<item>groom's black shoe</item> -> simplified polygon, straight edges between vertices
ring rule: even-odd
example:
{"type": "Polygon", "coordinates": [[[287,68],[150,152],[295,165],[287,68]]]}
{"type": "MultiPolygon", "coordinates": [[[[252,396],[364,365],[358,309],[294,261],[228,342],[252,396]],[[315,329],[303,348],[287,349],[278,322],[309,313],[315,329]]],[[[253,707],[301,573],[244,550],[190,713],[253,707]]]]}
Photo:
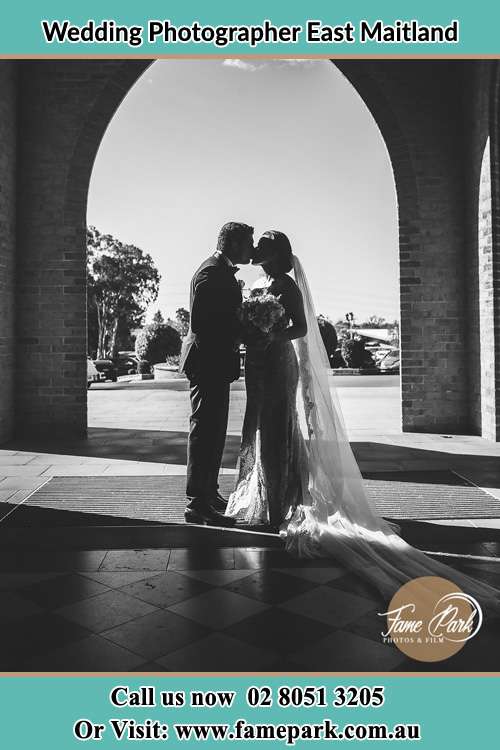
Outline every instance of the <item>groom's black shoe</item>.
{"type": "Polygon", "coordinates": [[[215,496],[210,500],[210,505],[216,510],[221,513],[224,513],[227,507],[227,502],[223,496],[218,492],[217,492],[215,496]]]}
{"type": "Polygon", "coordinates": [[[191,508],[186,508],[184,513],[185,521],[192,524],[216,526],[227,527],[232,527],[236,524],[236,519],[232,517],[226,516],[209,506],[195,509],[191,508]]]}

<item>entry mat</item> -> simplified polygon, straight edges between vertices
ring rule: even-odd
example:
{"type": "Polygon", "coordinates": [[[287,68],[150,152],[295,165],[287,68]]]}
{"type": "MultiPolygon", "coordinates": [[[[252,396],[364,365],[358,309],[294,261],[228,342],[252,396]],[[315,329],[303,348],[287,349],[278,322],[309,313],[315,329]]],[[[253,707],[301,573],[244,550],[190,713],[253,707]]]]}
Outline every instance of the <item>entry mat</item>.
{"type": "MultiPolygon", "coordinates": [[[[184,524],[185,476],[181,475],[149,476],[54,476],[14,510],[15,499],[0,504],[0,519],[8,526],[103,526],[155,524],[184,524]]],[[[500,501],[454,472],[449,470],[423,472],[409,471],[374,473],[366,474],[363,479],[365,487],[379,514],[387,518],[398,520],[421,520],[467,518],[500,518],[500,501]]],[[[235,486],[235,475],[221,475],[220,490],[226,498],[235,486]]]]}

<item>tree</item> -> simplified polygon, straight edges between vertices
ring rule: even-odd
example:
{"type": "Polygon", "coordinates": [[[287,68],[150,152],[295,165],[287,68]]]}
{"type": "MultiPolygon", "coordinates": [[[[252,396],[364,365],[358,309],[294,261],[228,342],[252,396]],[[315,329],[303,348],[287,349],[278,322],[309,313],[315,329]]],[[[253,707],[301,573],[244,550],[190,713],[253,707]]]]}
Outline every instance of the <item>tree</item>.
{"type": "Polygon", "coordinates": [[[338,342],[340,343],[346,338],[350,338],[350,328],[348,324],[345,319],[339,319],[334,325],[337,334],[338,342]]]}
{"type": "Polygon", "coordinates": [[[190,312],[183,308],[179,308],[176,312],[176,321],[179,332],[181,337],[185,337],[189,331],[190,323],[190,312]]]}
{"type": "Polygon", "coordinates": [[[157,310],[153,317],[153,322],[158,324],[162,324],[166,322],[165,321],[163,315],[160,310],[157,310]]]}
{"type": "Polygon", "coordinates": [[[365,348],[363,341],[358,338],[346,338],[342,343],[341,351],[343,359],[346,363],[347,367],[352,368],[370,367],[373,366],[373,359],[370,353],[365,348]]]}
{"type": "Polygon", "coordinates": [[[178,330],[169,325],[153,323],[144,327],[137,337],[135,347],[136,354],[140,360],[144,360],[152,364],[156,364],[165,361],[167,357],[178,355],[181,349],[181,338],[178,330]]]}
{"type": "MultiPolygon", "coordinates": [[[[131,300],[123,300],[119,315],[115,341],[115,348],[121,348],[127,350],[134,349],[134,338],[131,333],[132,330],[141,327],[144,321],[145,310],[131,300]]],[[[90,278],[87,288],[87,320],[88,342],[88,351],[93,356],[97,356],[99,336],[99,327],[97,309],[93,295],[93,287],[90,283],[90,278]]]]}
{"type": "Polygon", "coordinates": [[[391,326],[391,344],[395,346],[399,347],[400,343],[400,326],[398,320],[394,320],[393,324],[391,326]]]}
{"type": "Polygon", "coordinates": [[[95,319],[97,327],[95,347],[98,358],[113,358],[116,352],[119,327],[126,331],[141,322],[146,309],[158,296],[160,276],[150,255],[133,245],[124,244],[110,235],[101,234],[95,227],[88,227],[87,232],[87,257],[89,320],[95,319]]]}
{"type": "Polygon", "coordinates": [[[388,328],[390,325],[387,320],[383,317],[375,315],[371,315],[364,323],[361,323],[360,327],[371,328],[377,328],[379,329],[384,328],[388,328]]]}

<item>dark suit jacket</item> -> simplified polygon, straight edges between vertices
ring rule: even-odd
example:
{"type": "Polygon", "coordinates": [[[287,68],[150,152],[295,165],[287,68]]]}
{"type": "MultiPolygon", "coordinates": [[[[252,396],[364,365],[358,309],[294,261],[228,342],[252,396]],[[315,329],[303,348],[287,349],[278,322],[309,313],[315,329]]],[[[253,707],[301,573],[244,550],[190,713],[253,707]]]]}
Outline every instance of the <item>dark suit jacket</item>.
{"type": "Polygon", "coordinates": [[[240,364],[238,342],[240,327],[237,312],[242,302],[242,296],[239,284],[235,278],[235,271],[221,257],[211,256],[196,271],[191,282],[190,303],[190,330],[183,342],[179,370],[185,373],[191,381],[206,380],[222,380],[230,382],[238,379],[240,372],[240,364]]]}

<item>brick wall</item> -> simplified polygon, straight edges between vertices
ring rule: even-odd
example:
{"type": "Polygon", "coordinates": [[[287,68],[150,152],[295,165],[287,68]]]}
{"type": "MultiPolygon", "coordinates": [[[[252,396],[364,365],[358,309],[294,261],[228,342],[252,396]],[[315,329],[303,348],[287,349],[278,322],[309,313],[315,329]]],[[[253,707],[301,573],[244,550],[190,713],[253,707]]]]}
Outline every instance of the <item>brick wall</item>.
{"type": "Polygon", "coordinates": [[[494,373],[494,387],[492,386],[492,397],[494,404],[496,423],[496,441],[500,440],[500,64],[496,60],[492,65],[492,70],[490,92],[490,164],[491,176],[492,238],[493,250],[491,256],[491,273],[493,289],[493,333],[495,350],[494,373]]]}
{"type": "Polygon", "coordinates": [[[490,148],[487,142],[490,131],[492,75],[495,63],[491,61],[479,61],[469,68],[464,87],[464,136],[465,142],[464,157],[467,189],[466,198],[466,241],[467,245],[466,264],[467,290],[466,302],[467,316],[466,327],[468,339],[467,354],[469,369],[469,405],[471,417],[471,432],[496,441],[499,437],[497,426],[498,422],[495,391],[495,358],[493,257],[492,206],[490,148]]]}
{"type": "Polygon", "coordinates": [[[485,61],[468,68],[464,89],[464,114],[463,119],[465,147],[464,153],[467,187],[465,216],[466,226],[466,267],[467,282],[466,313],[467,347],[466,352],[469,374],[469,407],[471,418],[471,431],[481,436],[486,428],[486,421],[483,417],[483,411],[488,408],[488,394],[486,388],[485,368],[492,352],[488,350],[487,309],[488,305],[486,292],[488,243],[488,210],[489,206],[488,187],[489,170],[482,169],[483,157],[489,130],[489,81],[491,64],[485,61]],[[481,211],[479,206],[480,196],[481,174],[483,178],[483,186],[481,194],[481,211]],[[482,315],[480,311],[480,284],[482,289],[481,296],[482,315]],[[481,327],[484,335],[484,342],[481,337],[481,327]]]}
{"type": "Polygon", "coordinates": [[[59,434],[81,436],[86,432],[87,417],[86,400],[86,260],[85,237],[87,191],[94,158],[105,129],[121,99],[147,64],[141,61],[124,66],[120,61],[38,61],[19,63],[19,138],[17,307],[18,311],[17,343],[16,428],[18,434],[40,433],[49,436],[59,434]]]}
{"type": "Polygon", "coordinates": [[[481,168],[478,204],[478,265],[479,317],[480,369],[481,416],[480,433],[483,437],[496,440],[495,367],[494,305],[492,220],[490,152],[490,142],[488,138],[483,155],[481,168]]]}
{"type": "Polygon", "coordinates": [[[16,76],[15,63],[5,62],[0,65],[0,442],[5,441],[11,435],[14,421],[14,312],[14,270],[15,224],[16,110],[16,76]]]}
{"type": "Polygon", "coordinates": [[[464,299],[466,287],[464,221],[464,210],[466,189],[463,161],[462,85],[469,63],[464,61],[362,61],[338,62],[339,66],[355,86],[375,117],[386,143],[394,170],[398,200],[400,247],[400,290],[402,355],[401,366],[403,429],[407,431],[450,432],[468,432],[470,428],[464,299]]]}
{"type": "MultiPolygon", "coordinates": [[[[500,357],[495,358],[495,395],[491,396],[478,364],[480,319],[477,206],[485,117],[478,91],[488,103],[488,61],[345,61],[336,64],[358,90],[381,129],[393,166],[398,198],[400,250],[402,369],[402,424],[406,431],[465,432],[483,429],[481,415],[498,397],[500,357]]],[[[18,74],[17,231],[17,328],[16,427],[19,433],[82,435],[86,429],[86,385],[85,232],[87,192],[93,161],[104,131],[121,100],[150,61],[58,61],[0,62],[0,85],[8,94],[1,97],[0,139],[8,139],[1,166],[13,183],[13,113],[14,65],[18,74]]],[[[499,142],[492,139],[492,235],[494,248],[500,235],[500,173],[499,142]]],[[[492,252],[495,347],[500,334],[500,270],[492,252]]],[[[0,195],[0,215],[13,216],[13,188],[0,195]]],[[[3,231],[1,251],[12,252],[13,231],[3,231]]],[[[8,398],[0,408],[4,436],[9,430],[8,398]]],[[[1,356],[12,357],[8,325],[1,356]]],[[[5,295],[6,310],[12,310],[12,296],[5,295]]],[[[10,275],[8,261],[0,272],[10,275]]],[[[12,382],[6,375],[6,393],[12,382]]]]}

